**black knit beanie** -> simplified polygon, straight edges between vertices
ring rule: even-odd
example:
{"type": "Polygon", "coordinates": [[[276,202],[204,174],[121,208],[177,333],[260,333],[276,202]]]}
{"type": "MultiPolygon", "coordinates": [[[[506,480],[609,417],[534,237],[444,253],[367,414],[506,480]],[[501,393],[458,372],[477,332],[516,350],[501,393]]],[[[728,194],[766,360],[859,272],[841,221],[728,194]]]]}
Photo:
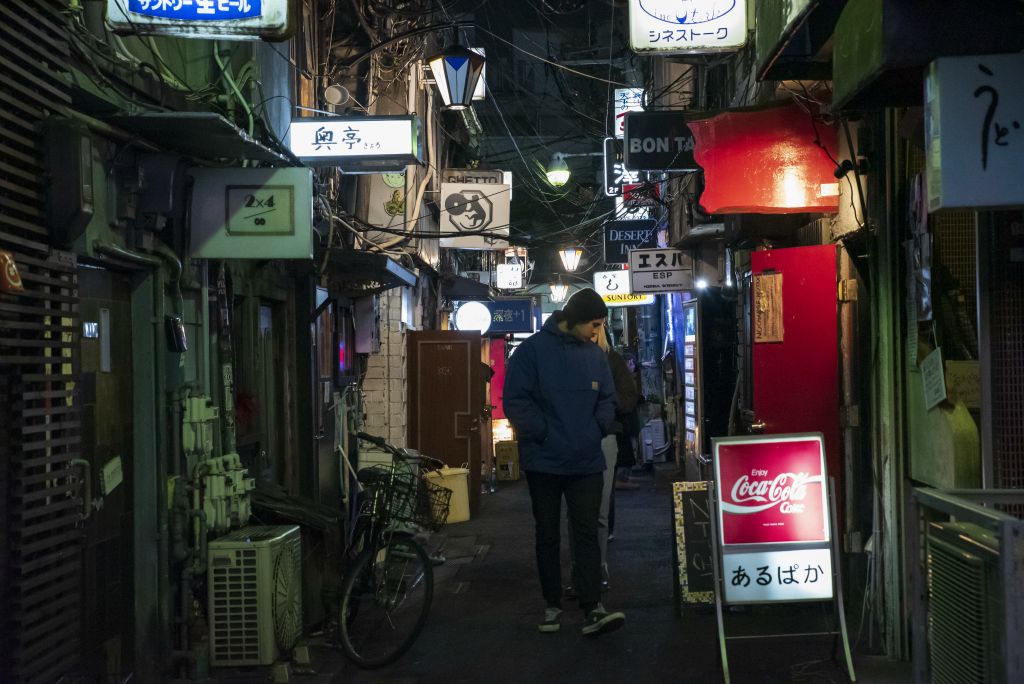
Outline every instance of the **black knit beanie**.
{"type": "Polygon", "coordinates": [[[574,293],[567,301],[562,310],[567,322],[570,327],[580,323],[606,318],[608,314],[607,306],[599,294],[591,288],[585,288],[574,293]]]}

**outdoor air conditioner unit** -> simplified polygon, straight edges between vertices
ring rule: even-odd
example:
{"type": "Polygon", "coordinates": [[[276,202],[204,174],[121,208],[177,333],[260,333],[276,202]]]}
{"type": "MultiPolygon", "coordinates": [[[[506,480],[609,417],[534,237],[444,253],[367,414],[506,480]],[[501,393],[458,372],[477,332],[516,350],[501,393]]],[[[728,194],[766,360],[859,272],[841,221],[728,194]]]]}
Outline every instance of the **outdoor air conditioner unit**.
{"type": "Polygon", "coordinates": [[[929,607],[927,624],[931,681],[937,684],[955,684],[999,682],[1005,681],[1001,671],[1002,655],[1001,621],[1003,600],[1000,589],[998,540],[994,534],[976,525],[961,523],[933,523],[928,527],[927,559],[929,607]]]}
{"type": "Polygon", "coordinates": [[[302,624],[301,538],[298,526],[251,526],[230,533],[210,543],[208,551],[208,611],[210,626],[211,663],[215,666],[271,665],[276,661],[280,653],[290,651],[301,634],[302,624]]]}

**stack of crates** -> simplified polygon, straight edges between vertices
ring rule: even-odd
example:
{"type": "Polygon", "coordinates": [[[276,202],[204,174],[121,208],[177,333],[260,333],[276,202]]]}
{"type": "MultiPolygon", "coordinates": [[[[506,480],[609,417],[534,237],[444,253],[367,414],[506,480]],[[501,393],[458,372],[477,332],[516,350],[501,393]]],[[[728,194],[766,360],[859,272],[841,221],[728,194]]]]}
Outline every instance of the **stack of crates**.
{"type": "Polygon", "coordinates": [[[517,445],[515,441],[503,441],[495,443],[495,460],[497,472],[497,479],[506,481],[517,481],[520,477],[519,461],[517,445]]]}

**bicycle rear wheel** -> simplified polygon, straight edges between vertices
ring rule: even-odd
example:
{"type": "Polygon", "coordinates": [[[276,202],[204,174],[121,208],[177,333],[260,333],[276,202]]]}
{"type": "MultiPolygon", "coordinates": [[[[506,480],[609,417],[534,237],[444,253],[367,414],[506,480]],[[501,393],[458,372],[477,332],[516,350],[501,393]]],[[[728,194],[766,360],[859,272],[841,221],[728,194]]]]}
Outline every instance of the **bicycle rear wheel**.
{"type": "Polygon", "coordinates": [[[391,663],[410,648],[425,624],[432,600],[433,590],[432,566],[424,549],[409,537],[392,537],[387,545],[365,550],[357,558],[343,584],[339,621],[342,646],[350,659],[362,668],[376,668],[391,663]]]}

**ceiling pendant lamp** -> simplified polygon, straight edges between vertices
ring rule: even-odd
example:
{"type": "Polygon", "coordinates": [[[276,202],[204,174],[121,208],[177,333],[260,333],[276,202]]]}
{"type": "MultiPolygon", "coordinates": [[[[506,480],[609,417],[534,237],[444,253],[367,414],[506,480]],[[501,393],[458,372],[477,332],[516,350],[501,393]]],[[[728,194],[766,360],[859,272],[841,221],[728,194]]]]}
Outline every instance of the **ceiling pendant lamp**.
{"type": "Polygon", "coordinates": [[[550,290],[550,294],[549,296],[552,303],[559,303],[564,301],[568,293],[569,286],[560,282],[549,284],[550,290]]]}
{"type": "Polygon", "coordinates": [[[485,58],[481,55],[460,45],[453,45],[427,60],[445,108],[453,110],[467,109],[471,106],[474,91],[483,69],[485,58]]]}
{"type": "Polygon", "coordinates": [[[575,272],[579,266],[582,255],[582,250],[575,246],[570,246],[559,250],[559,256],[566,271],[570,273],[575,272]]]}

